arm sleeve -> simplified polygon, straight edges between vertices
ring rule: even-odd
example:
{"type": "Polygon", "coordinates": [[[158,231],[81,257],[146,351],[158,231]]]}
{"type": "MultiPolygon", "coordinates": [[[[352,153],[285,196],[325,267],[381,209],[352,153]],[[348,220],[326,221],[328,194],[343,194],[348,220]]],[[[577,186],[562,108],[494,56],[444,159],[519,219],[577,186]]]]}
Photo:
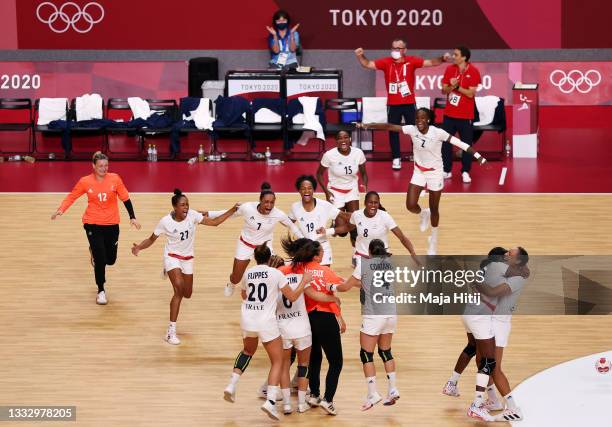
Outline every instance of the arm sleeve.
{"type": "Polygon", "coordinates": [[[85,188],[80,179],[75,185],[71,192],[67,195],[61,204],[58,210],[64,213],[74,202],[77,199],[86,192],[85,188]]]}
{"type": "Polygon", "coordinates": [[[121,178],[117,175],[116,191],[121,201],[125,202],[125,201],[129,199],[129,194],[121,178]]]}
{"type": "Polygon", "coordinates": [[[453,145],[458,147],[462,150],[465,151],[471,146],[466,143],[463,142],[459,139],[453,136],[451,136],[449,142],[453,145]]]}
{"type": "Polygon", "coordinates": [[[328,153],[326,152],[322,157],[320,162],[323,167],[328,168],[330,167],[330,162],[328,153]]]}
{"type": "Polygon", "coordinates": [[[397,225],[393,218],[392,219],[391,215],[385,212],[385,223],[389,230],[391,230],[397,227],[397,225]]]}
{"type": "Polygon", "coordinates": [[[481,83],[481,79],[480,72],[474,66],[471,72],[471,76],[470,80],[468,84],[468,87],[479,87],[477,86],[481,83]]]}
{"type": "Polygon", "coordinates": [[[413,136],[416,128],[415,127],[414,125],[404,125],[406,126],[402,126],[402,133],[404,133],[406,135],[413,136]]]}
{"type": "Polygon", "coordinates": [[[163,222],[163,219],[159,221],[155,228],[153,232],[156,236],[160,236],[160,235],[165,233],[164,220],[163,222]]]}
{"type": "Polygon", "coordinates": [[[128,200],[123,201],[125,207],[129,215],[130,219],[136,219],[132,203],[130,199],[126,199],[128,200]]]}

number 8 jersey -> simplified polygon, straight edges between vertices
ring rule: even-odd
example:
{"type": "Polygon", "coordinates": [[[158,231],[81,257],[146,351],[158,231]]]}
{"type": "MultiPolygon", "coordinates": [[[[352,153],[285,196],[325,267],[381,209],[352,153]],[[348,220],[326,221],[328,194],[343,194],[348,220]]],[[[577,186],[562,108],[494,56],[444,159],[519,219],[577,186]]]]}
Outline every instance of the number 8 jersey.
{"type": "Polygon", "coordinates": [[[266,265],[257,265],[246,270],[243,278],[242,289],[246,291],[246,299],[243,301],[241,311],[241,327],[243,331],[251,331],[256,332],[269,330],[277,326],[276,312],[279,295],[279,290],[288,284],[288,280],[282,272],[266,265]]]}
{"type": "Polygon", "coordinates": [[[389,231],[397,227],[397,225],[391,216],[385,211],[378,209],[376,215],[370,218],[366,216],[363,210],[353,212],[350,219],[350,223],[356,225],[357,235],[355,247],[356,254],[369,258],[369,245],[372,240],[379,239],[383,241],[387,249],[388,245],[388,235],[389,231]]]}
{"type": "Polygon", "coordinates": [[[183,221],[178,222],[169,214],[165,216],[160,220],[153,233],[157,236],[163,234],[167,236],[167,242],[164,249],[164,257],[171,253],[185,257],[194,256],[194,240],[196,227],[204,218],[202,214],[197,211],[190,209],[183,221]]]}

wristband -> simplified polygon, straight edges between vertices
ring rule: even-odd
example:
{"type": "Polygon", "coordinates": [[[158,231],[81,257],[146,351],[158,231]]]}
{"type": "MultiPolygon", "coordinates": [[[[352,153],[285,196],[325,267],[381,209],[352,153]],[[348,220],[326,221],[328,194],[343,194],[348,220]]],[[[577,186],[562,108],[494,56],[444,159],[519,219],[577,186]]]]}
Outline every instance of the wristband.
{"type": "Polygon", "coordinates": [[[335,228],[331,227],[333,228],[329,228],[325,230],[325,235],[328,236],[334,236],[335,234],[335,228]]]}
{"type": "Polygon", "coordinates": [[[480,153],[479,152],[475,152],[473,156],[476,160],[478,160],[482,157],[480,153]]]}

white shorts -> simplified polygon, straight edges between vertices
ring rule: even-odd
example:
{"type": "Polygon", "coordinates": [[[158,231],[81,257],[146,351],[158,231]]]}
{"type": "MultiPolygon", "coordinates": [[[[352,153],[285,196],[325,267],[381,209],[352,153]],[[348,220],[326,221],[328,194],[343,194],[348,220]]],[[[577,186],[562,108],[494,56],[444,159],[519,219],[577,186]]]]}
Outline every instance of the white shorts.
{"type": "Polygon", "coordinates": [[[492,315],[462,315],[462,319],[466,332],[473,334],[475,339],[480,340],[490,339],[494,337],[492,322],[492,315]]]}
{"type": "Polygon", "coordinates": [[[242,333],[243,338],[252,337],[257,337],[264,343],[266,343],[280,337],[280,331],[277,325],[268,327],[264,330],[256,331],[251,331],[243,330],[242,333]]]}
{"type": "Polygon", "coordinates": [[[300,338],[291,339],[287,339],[283,338],[283,350],[291,349],[293,346],[296,350],[301,351],[312,346],[312,335],[308,335],[300,338]]]}
{"type": "Polygon", "coordinates": [[[397,316],[378,316],[363,316],[362,321],[362,326],[360,331],[365,334],[372,336],[376,336],[384,334],[396,333],[395,332],[397,321],[397,316]]]}
{"type": "Polygon", "coordinates": [[[164,257],[164,272],[166,273],[174,269],[179,268],[183,274],[187,274],[192,275],[193,273],[193,258],[189,260],[183,260],[166,255],[164,257]]]}
{"type": "Polygon", "coordinates": [[[329,241],[324,241],[320,243],[323,249],[323,255],[322,259],[320,263],[322,265],[331,265],[333,260],[332,255],[332,250],[331,245],[329,241]]]}
{"type": "Polygon", "coordinates": [[[334,207],[340,209],[344,207],[347,202],[354,201],[359,201],[360,198],[358,188],[356,183],[355,186],[347,193],[340,192],[329,188],[327,189],[330,191],[334,198],[332,203],[334,207]]]}
{"type": "Polygon", "coordinates": [[[426,188],[431,191],[439,191],[443,189],[444,185],[444,176],[442,170],[427,171],[425,172],[421,171],[415,164],[413,175],[411,179],[410,183],[421,187],[426,188]]]}
{"type": "Polygon", "coordinates": [[[508,318],[504,319],[505,316],[493,316],[492,321],[492,325],[495,338],[495,343],[496,347],[507,347],[511,330],[511,316],[508,316],[508,318]]]}
{"type": "MultiPolygon", "coordinates": [[[[235,259],[242,260],[249,260],[253,258],[254,248],[248,246],[243,242],[239,239],[238,239],[236,247],[235,255],[235,259]]],[[[268,241],[267,244],[273,255],[274,253],[270,241],[268,241]]]]}

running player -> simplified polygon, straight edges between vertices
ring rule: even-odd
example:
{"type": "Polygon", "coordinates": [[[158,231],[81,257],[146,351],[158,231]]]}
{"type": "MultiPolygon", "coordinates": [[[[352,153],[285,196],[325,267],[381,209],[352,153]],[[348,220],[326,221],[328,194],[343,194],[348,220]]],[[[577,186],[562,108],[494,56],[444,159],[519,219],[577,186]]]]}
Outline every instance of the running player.
{"type": "Polygon", "coordinates": [[[318,235],[317,232],[321,227],[325,228],[331,219],[334,222],[339,225],[346,223],[351,215],[343,212],[327,201],[313,197],[317,187],[317,183],[313,175],[302,175],[297,178],[295,185],[301,197],[301,201],[293,203],[288,216],[293,222],[297,223],[300,230],[305,237],[312,240],[318,240],[323,248],[324,254],[321,264],[328,266],[332,264],[332,249],[326,235],[318,235]]]}
{"type": "Polygon", "coordinates": [[[467,144],[445,131],[430,124],[434,122],[434,113],[426,108],[418,108],[416,115],[416,126],[410,125],[403,126],[391,124],[357,124],[358,128],[395,131],[410,135],[413,143],[414,161],[415,165],[406,198],[406,207],[410,212],[420,215],[420,231],[425,232],[431,222],[432,234],[428,238],[428,255],[437,255],[437,245],[439,218],[439,204],[444,184],[444,175],[442,155],[442,142],[447,142],[460,148],[473,156],[482,166],[487,160],[467,144]],[[418,203],[419,195],[426,186],[429,191],[429,208],[421,209],[418,203]]]}
{"type": "Polygon", "coordinates": [[[245,273],[241,293],[243,301],[241,311],[241,324],[244,347],[235,360],[234,367],[231,379],[224,391],[224,400],[234,403],[238,380],[246,369],[257,348],[260,338],[270,359],[271,365],[268,378],[267,399],[261,408],[270,418],[278,420],[280,418],[275,406],[283,364],[283,350],[282,341],[276,315],[279,290],[285,298],[292,303],[296,301],[303,291],[306,284],[310,283],[312,277],[309,273],[304,274],[298,286],[294,289],[290,288],[287,278],[278,270],[267,265],[271,257],[271,251],[265,243],[255,247],[254,254],[257,265],[248,269],[245,273]]]}
{"type": "Polygon", "coordinates": [[[127,190],[122,180],[118,174],[108,172],[108,157],[99,151],[92,156],[93,173],[81,178],[63,201],[61,205],[51,217],[52,221],[64,214],[69,207],[83,194],[87,194],[88,200],[88,206],[82,218],[83,224],[89,243],[89,249],[98,291],[95,302],[100,305],[106,305],[108,301],[105,291],[105,266],[115,264],[117,256],[120,217],[116,198],[121,198],[130,217],[130,224],[137,229],[141,227],[135,216],[134,210],[127,190]]]}
{"type": "MultiPolygon", "coordinates": [[[[358,172],[361,176],[362,184],[360,188],[367,192],[368,178],[365,165],[366,161],[365,155],[361,149],[351,146],[351,137],[349,133],[345,131],[341,131],[336,134],[337,147],[326,152],[323,156],[317,171],[317,179],[326,195],[326,199],[330,202],[337,208],[349,213],[353,212],[359,209],[359,197],[358,172]],[[325,185],[323,176],[326,169],[328,172],[328,184],[325,185]]],[[[354,248],[356,236],[353,231],[351,234],[351,243],[354,248]]]]}
{"type": "Polygon", "coordinates": [[[168,276],[173,287],[174,293],[170,303],[170,322],[164,339],[170,344],[177,345],[181,343],[176,333],[176,324],[181,302],[183,297],[189,299],[192,293],[193,277],[194,242],[195,238],[196,224],[202,224],[212,226],[219,225],[237,211],[239,205],[236,205],[217,218],[213,219],[206,217],[199,212],[189,208],[189,200],[179,189],[175,189],[172,199],[173,211],[161,219],[150,237],[144,240],[139,244],[133,243],[132,252],[136,257],[140,251],[149,248],[162,233],[168,237],[164,250],[164,275],[168,276]]]}
{"type": "Polygon", "coordinates": [[[361,409],[365,412],[383,399],[376,389],[376,369],[374,363],[374,349],[378,344],[378,353],[383,361],[388,380],[388,395],[383,404],[387,406],[395,404],[400,397],[396,384],[396,367],[391,351],[391,341],[396,328],[397,320],[395,305],[374,302],[374,291],[383,297],[396,295],[393,288],[390,284],[374,288],[372,271],[393,271],[393,263],[383,241],[379,239],[373,239],[369,244],[369,256],[367,269],[355,269],[351,277],[344,283],[340,285],[329,285],[329,291],[346,291],[355,286],[360,287],[360,297],[362,304],[362,327],[360,333],[360,358],[362,362],[368,391],[365,401],[361,409]]]}

